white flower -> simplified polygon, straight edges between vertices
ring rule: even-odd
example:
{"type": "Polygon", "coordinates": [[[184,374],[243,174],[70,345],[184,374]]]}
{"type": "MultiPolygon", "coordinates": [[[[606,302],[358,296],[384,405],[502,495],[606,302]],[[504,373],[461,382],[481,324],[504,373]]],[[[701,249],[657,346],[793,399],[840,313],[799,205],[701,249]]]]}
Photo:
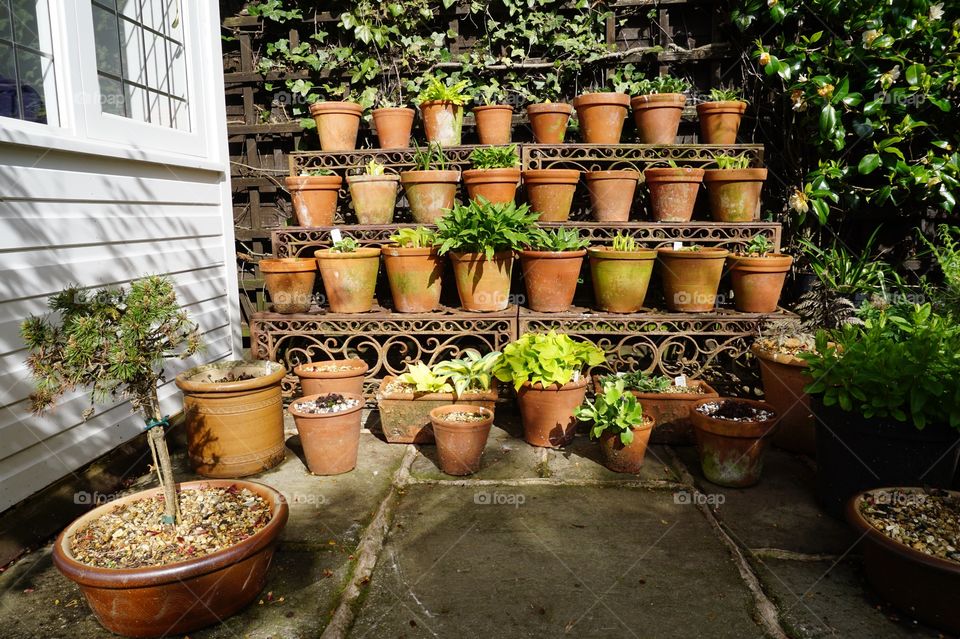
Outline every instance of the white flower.
{"type": "Polygon", "coordinates": [[[929,10],[929,15],[930,19],[935,21],[941,19],[944,15],[943,4],[944,3],[940,2],[932,5],[929,10]]]}
{"type": "Polygon", "coordinates": [[[874,29],[866,30],[862,35],[862,41],[865,46],[869,47],[873,42],[880,34],[878,30],[874,29]]]}
{"type": "Polygon", "coordinates": [[[771,62],[771,55],[765,51],[760,54],[759,59],[759,63],[761,66],[765,66],[771,62]]]}
{"type": "Polygon", "coordinates": [[[789,198],[788,204],[792,210],[800,214],[804,214],[809,211],[808,198],[804,192],[798,189],[794,189],[794,191],[789,198]]]}
{"type": "Polygon", "coordinates": [[[802,83],[806,82],[808,81],[808,77],[804,74],[800,74],[798,78],[798,81],[802,83]]]}
{"type": "Polygon", "coordinates": [[[889,89],[900,77],[901,73],[898,65],[895,66],[887,72],[881,75],[880,80],[881,86],[885,89],[889,89]]]}
{"type": "Polygon", "coordinates": [[[767,0],[767,6],[770,7],[777,5],[779,0],[767,0]]]}
{"type": "Polygon", "coordinates": [[[889,71],[887,73],[892,79],[894,82],[900,78],[901,74],[898,64],[889,71]]]}

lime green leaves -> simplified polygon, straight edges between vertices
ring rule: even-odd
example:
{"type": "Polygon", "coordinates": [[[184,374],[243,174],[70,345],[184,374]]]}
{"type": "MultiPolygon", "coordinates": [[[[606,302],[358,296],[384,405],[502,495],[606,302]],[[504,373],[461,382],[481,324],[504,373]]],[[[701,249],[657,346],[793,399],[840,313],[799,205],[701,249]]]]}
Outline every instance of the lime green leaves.
{"type": "Polygon", "coordinates": [[[500,381],[512,382],[517,390],[526,382],[548,386],[555,384],[565,384],[590,367],[605,363],[605,356],[602,350],[589,342],[579,342],[564,334],[551,331],[547,333],[528,333],[504,348],[503,355],[493,372],[500,381]]]}
{"type": "Polygon", "coordinates": [[[622,445],[630,445],[633,440],[633,429],[643,425],[643,410],[637,398],[630,392],[626,391],[623,380],[606,381],[593,401],[586,401],[582,406],[575,409],[574,416],[579,420],[591,422],[590,437],[597,440],[607,430],[619,436],[622,445]]]}

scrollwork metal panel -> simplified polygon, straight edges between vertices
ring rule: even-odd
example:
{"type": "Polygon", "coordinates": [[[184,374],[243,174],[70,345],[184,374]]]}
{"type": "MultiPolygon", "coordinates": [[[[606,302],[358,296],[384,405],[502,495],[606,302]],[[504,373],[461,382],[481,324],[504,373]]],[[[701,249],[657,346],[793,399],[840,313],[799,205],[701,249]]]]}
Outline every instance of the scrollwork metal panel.
{"type": "Polygon", "coordinates": [[[576,168],[585,171],[627,169],[642,171],[651,164],[672,161],[679,165],[702,166],[715,162],[717,156],[722,154],[750,158],[752,168],[763,166],[763,145],[707,145],[699,144],[677,145],[648,145],[632,144],[610,145],[579,144],[531,145],[522,146],[522,165],[525,169],[576,168]]]}

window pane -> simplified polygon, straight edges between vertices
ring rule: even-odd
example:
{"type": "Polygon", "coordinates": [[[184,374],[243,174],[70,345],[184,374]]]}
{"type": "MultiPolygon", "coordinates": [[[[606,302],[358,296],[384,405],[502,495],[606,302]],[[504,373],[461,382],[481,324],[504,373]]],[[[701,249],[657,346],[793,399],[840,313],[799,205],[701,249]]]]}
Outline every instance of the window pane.
{"type": "Polygon", "coordinates": [[[32,52],[18,48],[17,55],[21,79],[20,90],[22,105],[22,118],[28,121],[44,123],[48,122],[48,103],[55,106],[56,102],[55,83],[52,82],[53,76],[53,68],[52,61],[32,52]]]}
{"type": "Polygon", "coordinates": [[[0,116],[20,118],[19,101],[19,96],[17,88],[15,63],[13,49],[11,45],[0,42],[0,116]]]}
{"type": "Polygon", "coordinates": [[[10,117],[40,123],[59,124],[56,83],[47,0],[0,0],[0,117],[10,117]]]}
{"type": "Polygon", "coordinates": [[[148,114],[147,93],[144,89],[125,83],[125,98],[127,102],[128,117],[137,120],[144,121],[148,121],[148,114]]]}
{"type": "Polygon", "coordinates": [[[0,38],[13,41],[12,23],[12,19],[7,5],[5,1],[0,0],[0,38]]]}
{"type": "Polygon", "coordinates": [[[93,9],[94,31],[98,70],[118,76],[122,74],[120,43],[118,32],[117,18],[115,14],[94,5],[93,9]]]}
{"type": "Polygon", "coordinates": [[[40,49],[40,27],[38,23],[37,8],[37,0],[11,0],[13,15],[14,38],[17,44],[28,46],[35,49],[40,49]]]}
{"type": "Polygon", "coordinates": [[[125,101],[122,86],[120,82],[111,78],[100,75],[99,80],[101,99],[101,108],[103,112],[121,116],[125,116],[125,101]]]}
{"type": "Polygon", "coordinates": [[[143,36],[142,27],[126,19],[121,19],[121,28],[123,32],[124,45],[123,49],[125,57],[124,61],[125,75],[127,79],[146,86],[148,81],[143,52],[143,36]]]}

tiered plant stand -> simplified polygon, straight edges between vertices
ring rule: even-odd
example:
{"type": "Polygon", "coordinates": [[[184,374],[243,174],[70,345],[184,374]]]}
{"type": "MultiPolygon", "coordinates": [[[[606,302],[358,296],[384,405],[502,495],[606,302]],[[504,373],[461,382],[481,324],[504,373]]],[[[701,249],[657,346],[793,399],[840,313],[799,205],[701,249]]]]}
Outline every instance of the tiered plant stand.
{"type": "MultiPolygon", "coordinates": [[[[708,313],[673,313],[651,308],[632,314],[603,313],[588,308],[592,296],[585,290],[578,293],[577,306],[564,313],[537,313],[522,306],[523,285],[515,281],[513,291],[519,304],[495,313],[472,313],[448,305],[432,313],[402,314],[391,311],[381,282],[378,298],[385,304],[365,314],[335,314],[318,307],[305,314],[256,313],[250,318],[253,356],[283,362],[290,372],[299,363],[327,358],[360,357],[369,362],[368,390],[385,376],[401,373],[408,363],[420,360],[430,364],[456,355],[465,348],[498,349],[525,332],[555,329],[594,341],[608,353],[608,366],[614,370],[649,370],[671,375],[697,376],[711,368],[734,362],[747,353],[752,337],[766,324],[791,320],[794,316],[782,310],[771,314],[740,313],[722,306],[708,313]]],[[[672,160],[682,165],[704,166],[720,153],[747,156],[756,167],[762,165],[763,150],[761,145],[569,145],[518,144],[523,168],[636,169],[672,160]]],[[[580,221],[586,214],[585,198],[580,198],[571,221],[543,225],[575,227],[594,244],[609,243],[618,232],[625,232],[651,248],[679,242],[736,249],[758,234],[764,234],[779,251],[781,240],[781,225],[767,222],[736,223],[694,222],[679,223],[635,222],[619,223],[580,221]]],[[[273,232],[272,239],[276,257],[311,256],[316,249],[329,246],[334,228],[366,245],[385,244],[398,227],[411,226],[403,197],[398,203],[397,223],[388,225],[352,225],[347,193],[342,194],[339,219],[347,221],[334,227],[287,227],[273,232]]],[[[315,152],[291,154],[291,174],[321,167],[343,173],[375,159],[395,171],[412,168],[414,149],[392,150],[370,149],[339,153],[315,152]]],[[[450,168],[466,169],[473,146],[444,149],[450,168]]],[[[298,393],[296,377],[288,375],[284,382],[285,396],[298,393]]],[[[454,304],[455,292],[447,277],[445,299],[454,304]]]]}

